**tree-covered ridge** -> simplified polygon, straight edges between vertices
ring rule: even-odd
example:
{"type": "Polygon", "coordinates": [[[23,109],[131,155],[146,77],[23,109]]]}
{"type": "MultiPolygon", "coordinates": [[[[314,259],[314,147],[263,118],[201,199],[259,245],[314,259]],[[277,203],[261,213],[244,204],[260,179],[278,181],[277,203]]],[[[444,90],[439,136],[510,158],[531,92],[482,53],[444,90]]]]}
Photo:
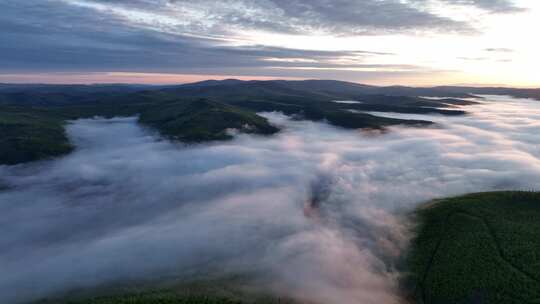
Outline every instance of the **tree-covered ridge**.
{"type": "Polygon", "coordinates": [[[304,119],[327,122],[336,126],[352,129],[365,128],[379,129],[393,125],[428,125],[430,121],[395,119],[376,116],[363,112],[372,111],[425,114],[462,115],[464,111],[448,108],[457,105],[471,104],[471,101],[451,98],[436,100],[410,96],[381,95],[376,87],[336,81],[249,81],[227,80],[223,81],[209,81],[187,85],[158,87],[114,85],[81,86],[77,85],[0,85],[0,127],[3,135],[0,150],[0,164],[15,164],[58,156],[69,152],[72,148],[65,134],[64,126],[68,120],[98,116],[110,117],[140,115],[140,123],[155,129],[168,138],[189,142],[230,139],[232,129],[239,132],[255,134],[273,134],[278,130],[255,112],[278,111],[304,119]],[[346,99],[361,100],[356,104],[346,104],[333,102],[346,99]]]}
{"type": "Polygon", "coordinates": [[[540,214],[540,193],[518,192],[493,192],[467,195],[460,197],[436,201],[417,211],[417,215],[420,222],[409,259],[412,274],[408,282],[414,291],[413,297],[419,303],[429,304],[436,303],[488,303],[492,304],[531,303],[539,303],[540,297],[540,214]]]}
{"type": "Polygon", "coordinates": [[[65,121],[51,115],[45,111],[32,110],[13,108],[3,108],[0,114],[0,164],[7,164],[9,165],[51,157],[62,155],[71,152],[73,148],[69,142],[64,129],[65,121]]]}
{"type": "Polygon", "coordinates": [[[188,102],[180,102],[165,104],[159,107],[155,107],[143,112],[140,116],[139,121],[144,125],[155,127],[162,134],[173,139],[188,142],[198,142],[214,140],[226,140],[232,138],[232,132],[236,131],[251,134],[261,134],[268,135],[276,133],[279,129],[269,124],[266,118],[264,118],[252,112],[236,107],[206,100],[199,100],[188,102]]]}
{"type": "Polygon", "coordinates": [[[186,142],[202,142],[212,140],[224,140],[232,138],[229,131],[236,131],[245,133],[269,135],[278,132],[277,128],[273,126],[264,118],[248,110],[244,110],[236,107],[204,100],[192,101],[188,100],[171,103],[144,103],[120,105],[87,105],[48,107],[16,107],[8,106],[0,107],[0,131],[2,135],[0,139],[0,164],[10,165],[55,157],[71,152],[73,148],[65,132],[65,125],[71,120],[80,118],[126,116],[140,115],[140,123],[157,130],[163,135],[169,138],[186,142]]]}
{"type": "Polygon", "coordinates": [[[244,278],[234,276],[217,279],[209,278],[202,280],[198,280],[183,282],[166,283],[167,286],[155,287],[150,287],[143,285],[139,285],[125,286],[116,288],[92,289],[88,290],[76,291],[58,298],[38,300],[32,304],[294,304],[295,302],[289,298],[274,295],[260,287],[255,287],[246,283],[244,278]]]}

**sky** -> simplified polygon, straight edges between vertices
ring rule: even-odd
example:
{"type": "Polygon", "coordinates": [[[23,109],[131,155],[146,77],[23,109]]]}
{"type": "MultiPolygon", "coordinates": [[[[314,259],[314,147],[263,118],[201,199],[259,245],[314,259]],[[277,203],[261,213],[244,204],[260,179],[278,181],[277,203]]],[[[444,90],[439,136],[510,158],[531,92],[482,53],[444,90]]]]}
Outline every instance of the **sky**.
{"type": "Polygon", "coordinates": [[[45,83],[142,83],[159,84],[180,83],[211,79],[237,78],[242,79],[333,79],[380,85],[409,85],[424,86],[445,84],[494,85],[525,87],[540,87],[539,59],[540,45],[534,34],[540,25],[540,2],[533,0],[227,0],[219,1],[147,0],[0,0],[0,82],[45,83]]]}

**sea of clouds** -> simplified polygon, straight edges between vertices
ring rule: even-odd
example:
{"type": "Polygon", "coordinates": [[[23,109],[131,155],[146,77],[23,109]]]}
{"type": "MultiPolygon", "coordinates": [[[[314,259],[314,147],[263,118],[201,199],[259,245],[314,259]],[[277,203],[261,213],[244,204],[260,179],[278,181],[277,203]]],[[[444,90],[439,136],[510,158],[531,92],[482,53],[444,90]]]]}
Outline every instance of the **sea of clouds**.
{"type": "Polygon", "coordinates": [[[117,281],[168,277],[191,278],[209,273],[220,274],[249,273],[274,292],[314,303],[401,303],[398,285],[400,273],[396,266],[410,239],[410,212],[420,204],[434,198],[473,192],[507,189],[536,190],[540,184],[540,102],[487,95],[481,104],[465,107],[472,114],[460,117],[390,114],[382,115],[428,119],[438,123],[430,128],[393,127],[385,132],[344,130],[322,123],[293,120],[279,113],[263,114],[284,130],[274,137],[239,135],[233,141],[191,146],[171,143],[138,126],[135,118],[93,119],[78,120],[68,126],[68,134],[77,148],[74,153],[55,160],[16,166],[0,166],[0,303],[20,303],[78,288],[90,287],[117,281]]]}

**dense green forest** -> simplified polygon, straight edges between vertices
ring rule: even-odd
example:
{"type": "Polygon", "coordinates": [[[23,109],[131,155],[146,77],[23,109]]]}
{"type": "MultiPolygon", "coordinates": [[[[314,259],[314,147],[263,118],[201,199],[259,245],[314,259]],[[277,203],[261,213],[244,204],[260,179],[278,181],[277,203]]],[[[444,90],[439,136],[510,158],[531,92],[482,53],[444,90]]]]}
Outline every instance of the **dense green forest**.
{"type": "Polygon", "coordinates": [[[435,201],[418,210],[416,214],[420,222],[409,258],[409,263],[412,273],[408,283],[408,288],[414,290],[413,298],[419,303],[427,304],[474,303],[507,304],[516,303],[540,303],[540,221],[540,193],[520,192],[495,192],[491,193],[472,194],[459,197],[435,201]]]}
{"type": "Polygon", "coordinates": [[[45,110],[40,110],[4,107],[0,113],[0,147],[0,164],[13,164],[61,155],[70,152],[73,148],[69,142],[64,129],[65,121],[49,113],[45,110]]]}
{"type": "Polygon", "coordinates": [[[266,118],[264,118],[250,111],[236,107],[206,100],[199,100],[186,103],[182,102],[165,104],[160,107],[154,107],[142,113],[139,120],[143,124],[157,128],[164,135],[173,139],[185,142],[198,142],[212,140],[224,140],[231,139],[232,135],[226,131],[232,128],[244,133],[248,133],[270,135],[279,131],[279,129],[269,124],[266,118]]]}
{"type": "Polygon", "coordinates": [[[246,285],[245,278],[231,277],[216,279],[197,280],[188,282],[167,283],[165,287],[152,287],[136,286],[117,288],[97,289],[87,290],[80,293],[75,292],[58,298],[40,300],[32,304],[294,304],[294,301],[286,297],[281,297],[269,294],[267,290],[249,285],[246,285]]]}
{"type": "Polygon", "coordinates": [[[454,108],[458,106],[474,104],[470,99],[459,99],[472,96],[468,91],[480,94],[503,93],[518,96],[534,97],[536,91],[515,89],[446,87],[424,88],[392,87],[378,87],[338,81],[318,80],[294,81],[242,81],[232,79],[221,81],[205,81],[191,84],[172,86],[108,85],[14,85],[0,84],[0,130],[3,136],[0,143],[0,164],[15,164],[54,157],[68,153],[73,149],[66,136],[64,127],[69,120],[99,116],[107,117],[140,115],[140,123],[155,129],[168,138],[189,142],[199,142],[230,139],[227,129],[236,129],[241,132],[268,135],[279,131],[255,112],[278,111],[303,119],[327,122],[336,126],[350,129],[367,128],[381,129],[393,125],[405,125],[424,126],[432,123],[428,121],[386,118],[365,113],[371,111],[416,114],[466,115],[465,111],[454,108]],[[353,104],[335,103],[339,100],[354,100],[359,102],[353,104]],[[418,97],[418,96],[440,97],[436,99],[418,97]]]}
{"type": "Polygon", "coordinates": [[[410,96],[376,95],[372,87],[349,83],[332,81],[248,81],[227,80],[223,81],[209,81],[179,86],[159,87],[112,85],[87,86],[15,85],[0,85],[0,129],[3,135],[0,148],[0,164],[16,164],[59,156],[69,152],[73,149],[65,133],[65,126],[68,121],[83,118],[139,115],[141,124],[155,129],[168,138],[188,142],[199,142],[231,139],[228,130],[235,129],[240,132],[266,135],[275,134],[279,130],[255,112],[278,111],[303,119],[328,122],[336,126],[350,129],[367,128],[381,129],[393,125],[430,125],[429,121],[386,118],[368,114],[363,111],[374,111],[423,114],[434,113],[446,115],[464,115],[463,111],[449,108],[454,106],[474,103],[467,100],[448,98],[436,100],[410,96]],[[345,99],[362,100],[356,104],[346,104],[333,102],[345,99]]]}

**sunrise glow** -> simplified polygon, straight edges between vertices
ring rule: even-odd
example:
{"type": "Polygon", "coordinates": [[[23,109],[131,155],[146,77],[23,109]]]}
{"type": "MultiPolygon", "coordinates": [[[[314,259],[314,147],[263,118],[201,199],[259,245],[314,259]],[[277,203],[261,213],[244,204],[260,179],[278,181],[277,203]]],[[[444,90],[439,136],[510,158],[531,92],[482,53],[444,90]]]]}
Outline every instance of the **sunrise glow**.
{"type": "Polygon", "coordinates": [[[162,84],[191,82],[209,78],[216,79],[234,78],[243,79],[335,79],[379,85],[397,84],[423,86],[447,84],[486,85],[529,87],[540,86],[539,62],[540,44],[534,36],[540,17],[540,4],[535,0],[505,1],[463,1],[427,0],[359,2],[342,0],[327,8],[323,2],[305,6],[299,2],[233,0],[224,2],[208,1],[156,1],[151,4],[141,1],[56,0],[37,4],[24,4],[18,1],[8,1],[3,11],[8,26],[4,27],[0,77],[1,82],[101,83],[105,82],[162,84]]]}

